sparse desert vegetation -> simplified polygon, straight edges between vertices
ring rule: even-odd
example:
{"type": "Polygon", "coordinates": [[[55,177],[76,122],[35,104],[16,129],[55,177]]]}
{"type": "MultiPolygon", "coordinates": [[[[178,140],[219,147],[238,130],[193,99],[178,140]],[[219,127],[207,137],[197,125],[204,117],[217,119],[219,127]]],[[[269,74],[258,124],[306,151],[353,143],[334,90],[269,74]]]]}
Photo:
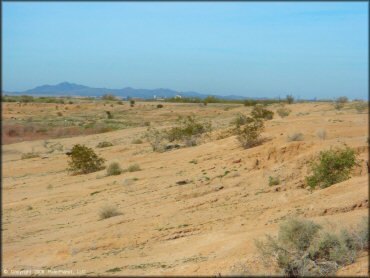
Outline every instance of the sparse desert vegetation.
{"type": "Polygon", "coordinates": [[[226,103],[209,97],[207,104],[169,101],[159,110],[156,102],[136,101],[133,109],[126,100],[121,106],[116,100],[65,98],[63,103],[50,99],[45,102],[24,98],[24,102],[3,102],[3,138],[8,138],[3,147],[3,205],[4,263],[16,268],[19,264],[13,253],[23,260],[29,259],[31,264],[38,263],[29,255],[42,245],[46,253],[38,253],[39,257],[48,261],[47,266],[52,268],[62,263],[67,267],[84,267],[94,274],[143,275],[232,275],[254,275],[336,273],[367,273],[366,227],[361,230],[357,225],[363,216],[368,216],[367,148],[367,109],[359,113],[350,102],[339,112],[333,108],[332,102],[298,103],[286,104],[253,101],[226,103]],[[310,229],[319,225],[308,246],[297,248],[301,230],[310,229]],[[274,240],[263,240],[263,250],[280,256],[265,256],[266,265],[253,241],[262,239],[266,233],[274,240]],[[295,237],[287,239],[278,232],[282,224],[286,233],[296,227],[295,237]],[[289,217],[300,217],[297,226],[284,226],[289,217]],[[69,240],[74,248],[74,256],[65,255],[69,240]],[[289,109],[289,117],[281,116],[277,110],[282,107],[289,109]],[[308,225],[301,228],[302,221],[315,221],[308,225]],[[110,111],[114,118],[108,119],[106,111],[110,111]],[[267,111],[274,111],[280,117],[275,117],[267,111]],[[62,136],[54,138],[58,128],[62,136]],[[106,130],[101,132],[97,130],[98,125],[106,130]],[[301,262],[296,256],[305,256],[301,262]],[[286,240],[297,244],[287,245],[286,240]],[[57,116],[59,110],[64,116],[57,116]]]}

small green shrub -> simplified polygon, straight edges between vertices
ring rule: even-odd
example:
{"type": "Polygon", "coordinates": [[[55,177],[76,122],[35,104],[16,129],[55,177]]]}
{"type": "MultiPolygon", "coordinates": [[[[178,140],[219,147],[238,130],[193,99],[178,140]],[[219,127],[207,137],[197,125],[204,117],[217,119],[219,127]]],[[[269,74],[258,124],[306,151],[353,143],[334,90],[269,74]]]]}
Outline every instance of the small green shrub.
{"type": "Polygon", "coordinates": [[[114,101],[118,99],[113,95],[111,94],[105,94],[100,98],[103,100],[114,101]]]}
{"type": "Polygon", "coordinates": [[[254,106],[252,110],[251,115],[253,118],[260,119],[270,120],[273,118],[274,112],[271,111],[264,108],[263,107],[261,104],[258,104],[254,106]]]}
{"type": "Polygon", "coordinates": [[[278,108],[277,111],[276,111],[278,115],[282,118],[288,116],[289,116],[289,115],[291,112],[291,110],[283,106],[283,107],[278,108]]]}
{"type": "Polygon", "coordinates": [[[112,162],[107,168],[107,176],[118,175],[119,175],[124,171],[121,168],[119,163],[117,162],[112,162]]]}
{"type": "Polygon", "coordinates": [[[351,171],[357,164],[356,154],[354,150],[346,146],[344,149],[337,148],[324,151],[320,152],[318,160],[311,163],[311,167],[312,175],[307,177],[306,178],[307,185],[312,189],[314,189],[318,186],[322,188],[330,187],[329,186],[349,179],[351,171]]]}
{"type": "Polygon", "coordinates": [[[78,145],[74,145],[70,153],[70,161],[67,162],[69,166],[68,171],[69,171],[75,174],[85,174],[98,171],[104,168],[104,164],[105,160],[97,155],[93,150],[94,149],[89,148],[84,145],[76,144],[78,145]]]}
{"type": "Polygon", "coordinates": [[[294,133],[290,135],[288,135],[287,140],[288,142],[293,141],[303,141],[304,139],[304,137],[302,133],[294,133]]]}
{"type": "Polygon", "coordinates": [[[158,108],[163,108],[163,105],[162,104],[158,104],[157,107],[158,108]]]}
{"type": "Polygon", "coordinates": [[[280,183],[280,179],[277,177],[275,177],[269,176],[269,186],[279,185],[280,183]]]}
{"type": "Polygon", "coordinates": [[[131,98],[130,102],[130,106],[133,107],[134,107],[135,103],[135,100],[132,100],[131,98]]]}
{"type": "Polygon", "coordinates": [[[246,117],[246,120],[245,118],[246,123],[242,125],[239,125],[240,121],[236,121],[236,126],[234,131],[237,135],[237,138],[241,144],[244,148],[250,148],[258,145],[262,142],[261,138],[261,134],[264,129],[264,124],[263,120],[258,118],[246,117]]]}
{"type": "Polygon", "coordinates": [[[111,142],[106,141],[102,141],[101,143],[100,141],[96,147],[98,148],[102,148],[114,146],[113,145],[111,142]]]}
{"type": "Polygon", "coordinates": [[[117,104],[122,105],[123,105],[123,102],[121,101],[117,101],[117,104]]]}
{"type": "Polygon", "coordinates": [[[100,211],[99,215],[101,220],[109,218],[123,214],[117,210],[117,208],[110,206],[104,206],[100,211]]]}
{"type": "Polygon", "coordinates": [[[294,97],[291,95],[287,95],[286,98],[286,100],[288,104],[292,104],[294,101],[294,97]]]}
{"type": "Polygon", "coordinates": [[[61,117],[62,115],[63,117],[63,113],[61,112],[57,112],[57,116],[61,117]]]}
{"type": "Polygon", "coordinates": [[[141,169],[139,165],[137,164],[133,164],[131,165],[127,168],[128,173],[129,172],[141,171],[141,169]]]}
{"type": "Polygon", "coordinates": [[[211,129],[211,124],[208,122],[200,122],[196,120],[194,116],[190,116],[183,118],[179,118],[178,121],[177,126],[174,127],[166,131],[166,135],[167,139],[171,142],[175,141],[179,141],[181,140],[186,142],[188,141],[192,141],[196,140],[199,136],[210,131],[211,129]]]}

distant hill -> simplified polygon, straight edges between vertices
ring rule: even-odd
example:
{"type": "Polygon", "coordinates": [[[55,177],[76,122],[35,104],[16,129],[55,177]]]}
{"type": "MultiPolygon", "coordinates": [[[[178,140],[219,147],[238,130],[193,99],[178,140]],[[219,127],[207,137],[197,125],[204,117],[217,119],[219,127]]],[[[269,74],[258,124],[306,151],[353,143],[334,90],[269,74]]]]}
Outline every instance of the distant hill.
{"type": "MultiPolygon", "coordinates": [[[[24,94],[38,96],[70,96],[97,97],[101,96],[105,94],[112,94],[119,97],[135,97],[147,99],[151,99],[155,97],[169,98],[177,96],[175,95],[180,95],[184,97],[193,97],[204,98],[208,96],[207,94],[203,94],[196,92],[181,92],[169,89],[162,88],[156,89],[137,89],[129,87],[124,88],[120,89],[98,88],[94,88],[82,85],[67,82],[63,82],[56,85],[45,85],[39,86],[35,88],[24,91],[18,92],[7,92],[7,94],[19,95],[24,94]]],[[[248,97],[244,97],[235,95],[223,96],[214,96],[225,99],[249,99],[248,97]]]]}

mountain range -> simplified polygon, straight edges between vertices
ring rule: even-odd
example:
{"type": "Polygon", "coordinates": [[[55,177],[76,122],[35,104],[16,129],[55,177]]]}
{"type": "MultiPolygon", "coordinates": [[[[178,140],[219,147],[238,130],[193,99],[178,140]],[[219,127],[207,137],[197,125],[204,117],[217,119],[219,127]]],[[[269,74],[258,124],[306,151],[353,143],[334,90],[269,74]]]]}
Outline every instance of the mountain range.
{"type": "MultiPolygon", "coordinates": [[[[168,98],[175,97],[176,95],[180,95],[183,97],[193,97],[204,98],[208,96],[207,94],[203,94],[196,92],[181,92],[169,89],[160,88],[158,89],[138,89],[127,87],[120,89],[98,88],[94,88],[82,85],[67,82],[63,82],[55,85],[44,85],[36,87],[35,88],[19,92],[6,92],[6,94],[19,95],[26,94],[24,95],[43,96],[72,96],[93,97],[97,97],[101,96],[105,94],[112,94],[116,96],[125,98],[130,97],[134,97],[148,99],[153,99],[154,96],[164,98],[168,98]]],[[[213,95],[219,98],[228,99],[248,99],[248,97],[239,96],[235,95],[219,96],[213,95]]]]}

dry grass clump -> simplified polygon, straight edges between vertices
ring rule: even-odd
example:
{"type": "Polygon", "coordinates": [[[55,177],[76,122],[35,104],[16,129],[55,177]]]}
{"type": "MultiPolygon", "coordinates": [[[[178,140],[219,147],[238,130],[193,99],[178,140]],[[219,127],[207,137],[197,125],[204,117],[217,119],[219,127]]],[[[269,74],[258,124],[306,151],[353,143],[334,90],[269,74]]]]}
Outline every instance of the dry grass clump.
{"type": "Polygon", "coordinates": [[[334,100],[334,107],[336,110],[340,110],[344,107],[345,103],[349,102],[348,101],[348,98],[344,96],[340,97],[338,97],[338,98],[334,100]]]}
{"type": "Polygon", "coordinates": [[[112,146],[114,145],[110,142],[106,141],[102,141],[101,143],[100,141],[96,147],[99,148],[103,148],[112,146]]]}
{"type": "Polygon", "coordinates": [[[279,108],[276,111],[278,115],[282,118],[286,117],[287,115],[288,117],[291,112],[291,110],[283,106],[279,108]]]}
{"type": "Polygon", "coordinates": [[[295,141],[303,141],[304,139],[304,135],[301,133],[293,133],[295,134],[288,135],[287,140],[288,142],[295,141]]]}
{"type": "Polygon", "coordinates": [[[139,139],[136,139],[132,140],[132,144],[141,144],[144,142],[142,140],[138,138],[139,139]]]}
{"type": "Polygon", "coordinates": [[[358,113],[361,113],[365,111],[368,107],[368,103],[364,101],[359,101],[355,103],[354,102],[354,107],[358,113]]]}
{"type": "Polygon", "coordinates": [[[355,231],[344,230],[338,235],[326,230],[321,226],[312,221],[303,219],[291,218],[281,224],[277,237],[267,236],[265,241],[256,241],[256,246],[264,263],[269,266],[274,265],[277,269],[278,274],[294,277],[305,276],[326,276],[335,274],[339,267],[353,263],[358,251],[368,249],[368,224],[365,218],[355,231]]]}
{"type": "Polygon", "coordinates": [[[112,162],[112,164],[111,162],[107,168],[107,176],[118,175],[120,175],[123,171],[123,169],[121,168],[119,163],[117,162],[112,162]]]}
{"type": "Polygon", "coordinates": [[[116,216],[123,214],[117,210],[118,209],[112,206],[104,206],[100,211],[99,215],[101,220],[109,218],[116,216]]]}
{"type": "Polygon", "coordinates": [[[28,152],[30,153],[26,153],[22,154],[21,159],[28,159],[40,157],[40,155],[36,153],[32,152],[28,152]]]}
{"type": "Polygon", "coordinates": [[[327,133],[325,129],[322,129],[318,130],[316,134],[317,134],[317,135],[320,139],[325,140],[327,137],[327,133]]]}
{"type": "Polygon", "coordinates": [[[141,171],[141,169],[139,165],[137,164],[133,164],[129,166],[128,165],[127,171],[130,172],[141,171]]]}

